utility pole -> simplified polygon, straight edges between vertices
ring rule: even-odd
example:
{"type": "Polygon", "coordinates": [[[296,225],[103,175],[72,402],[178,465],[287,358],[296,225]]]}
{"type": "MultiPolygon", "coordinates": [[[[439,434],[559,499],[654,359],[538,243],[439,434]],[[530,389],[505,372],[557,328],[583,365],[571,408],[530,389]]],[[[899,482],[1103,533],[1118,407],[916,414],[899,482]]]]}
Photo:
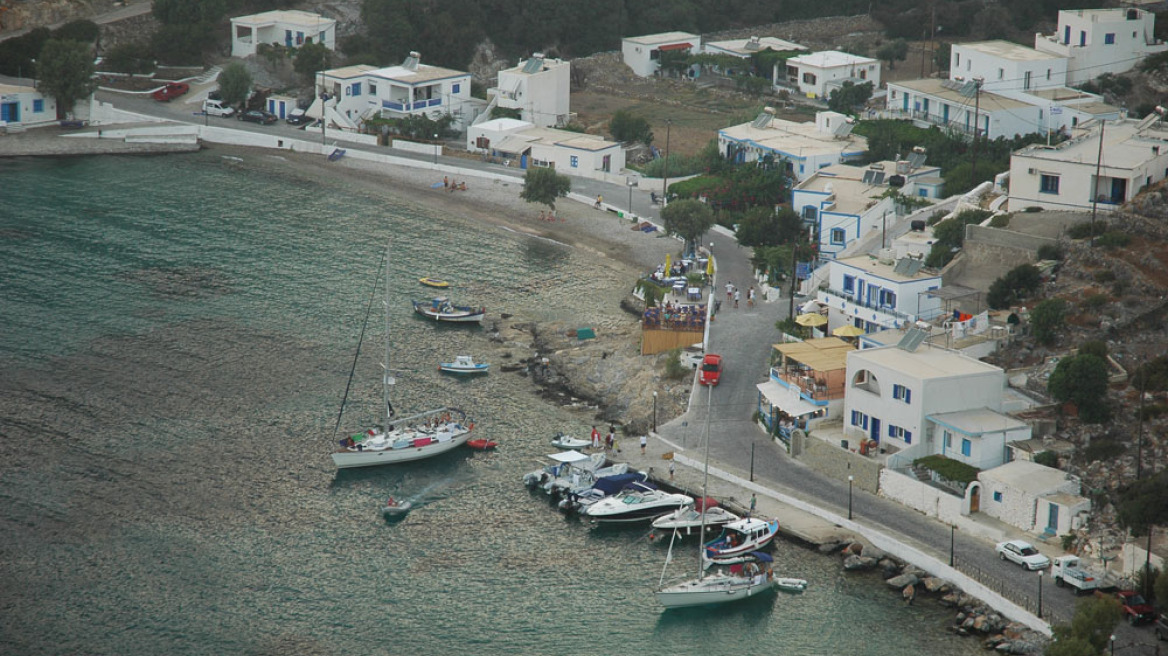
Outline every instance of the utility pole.
{"type": "Polygon", "coordinates": [[[1137,481],[1142,478],[1143,433],[1144,419],[1144,401],[1146,385],[1148,374],[1147,369],[1145,369],[1140,388],[1140,397],[1138,409],[1138,438],[1137,463],[1137,481]]]}
{"type": "Polygon", "coordinates": [[[663,209],[668,203],[668,193],[667,189],[668,185],[669,156],[670,144],[670,137],[671,119],[666,119],[667,131],[666,151],[663,169],[663,182],[662,205],[663,209]]]}
{"type": "Polygon", "coordinates": [[[972,154],[971,169],[971,187],[976,186],[976,169],[978,149],[980,114],[980,91],[982,80],[980,77],[973,80],[975,87],[975,103],[974,126],[972,154]]]}
{"type": "Polygon", "coordinates": [[[1098,185],[1101,173],[1101,165],[1104,142],[1104,135],[1106,120],[1100,119],[1099,147],[1098,150],[1096,171],[1094,181],[1090,191],[1092,199],[1092,209],[1090,245],[1094,248],[1095,240],[1098,195],[1098,185]]]}

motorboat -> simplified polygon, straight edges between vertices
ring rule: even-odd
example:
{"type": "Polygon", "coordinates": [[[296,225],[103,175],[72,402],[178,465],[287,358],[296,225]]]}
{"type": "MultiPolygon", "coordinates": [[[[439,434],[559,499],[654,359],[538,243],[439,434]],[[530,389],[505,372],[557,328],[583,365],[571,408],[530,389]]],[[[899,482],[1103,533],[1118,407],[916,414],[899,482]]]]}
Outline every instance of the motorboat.
{"type": "Polygon", "coordinates": [[[604,471],[599,470],[597,479],[593,482],[591,487],[584,489],[577,488],[568,490],[561,494],[562,498],[557,506],[560,510],[567,513],[582,513],[585,508],[604,498],[612,495],[633,484],[640,484],[646,487],[655,487],[647,479],[647,473],[632,471],[600,476],[604,471]]]}
{"type": "Polygon", "coordinates": [[[454,362],[445,362],[439,363],[439,370],[443,372],[461,374],[488,373],[490,364],[484,363],[476,363],[471,355],[460,355],[456,357],[454,362]]]}
{"type": "Polygon", "coordinates": [[[423,277],[418,280],[421,284],[431,287],[440,288],[450,288],[451,283],[442,279],[430,277],[423,277]]]}
{"type": "MultiPolygon", "coordinates": [[[[389,302],[391,286],[390,267],[386,266],[384,373],[382,377],[382,406],[384,413],[381,426],[352,435],[339,441],[339,447],[331,456],[338,469],[401,463],[434,457],[464,445],[471,437],[475,424],[462,409],[448,407],[440,407],[403,418],[396,418],[396,412],[390,401],[390,389],[397,381],[389,366],[391,352],[389,310],[389,302]]],[[[338,428],[348,396],[347,389],[337,423],[338,428]]],[[[387,247],[386,259],[388,263],[389,252],[387,247]]]]}
{"type": "Polygon", "coordinates": [[[705,497],[695,501],[694,505],[681,508],[671,513],[654,519],[652,523],[653,528],[662,531],[678,531],[683,535],[689,535],[700,530],[703,522],[709,527],[721,526],[730,522],[740,520],[739,516],[723,508],[713,498],[705,497]]]}
{"type": "Polygon", "coordinates": [[[526,473],[523,478],[524,484],[530,489],[534,490],[538,489],[550,494],[555,482],[560,479],[564,479],[563,485],[567,485],[569,489],[582,486],[584,482],[579,475],[584,472],[590,473],[602,468],[606,460],[605,454],[599,453],[589,455],[572,450],[551,454],[545,456],[552,462],[539,469],[526,473]],[[570,483],[575,475],[575,484],[570,483]]]}
{"type": "Polygon", "coordinates": [[[498,447],[498,443],[494,441],[484,438],[475,438],[467,441],[467,446],[473,449],[483,451],[494,449],[498,447]]]}
{"type": "MultiPolygon", "coordinates": [[[[573,491],[579,493],[593,488],[599,481],[625,475],[630,471],[627,463],[618,463],[603,467],[577,467],[571,468],[568,475],[554,480],[544,489],[552,498],[561,498],[573,491]]],[[[593,455],[603,465],[603,452],[593,455]]]]}
{"type": "Polygon", "coordinates": [[[485,308],[459,305],[455,305],[446,297],[436,297],[427,301],[412,301],[415,312],[429,319],[440,322],[472,323],[480,323],[485,315],[485,308]]]}
{"type": "Polygon", "coordinates": [[[731,562],[735,558],[757,550],[769,544],[778,533],[779,525],[778,520],[767,520],[759,518],[747,518],[725,524],[720,535],[706,544],[704,556],[709,561],[715,563],[731,562]]]}
{"type": "Polygon", "coordinates": [[[406,515],[412,508],[412,502],[406,500],[400,501],[391,496],[388,500],[386,504],[382,509],[383,516],[387,518],[396,518],[406,515]]]}
{"type": "Polygon", "coordinates": [[[600,500],[586,508],[582,514],[585,519],[598,523],[626,523],[648,521],[654,518],[693,503],[693,499],[686,495],[666,492],[638,484],[634,484],[609,497],[600,500]]]}
{"type": "Polygon", "coordinates": [[[551,441],[552,446],[562,449],[574,449],[576,450],[588,448],[592,446],[591,442],[587,440],[573,438],[559,431],[551,441]]]}

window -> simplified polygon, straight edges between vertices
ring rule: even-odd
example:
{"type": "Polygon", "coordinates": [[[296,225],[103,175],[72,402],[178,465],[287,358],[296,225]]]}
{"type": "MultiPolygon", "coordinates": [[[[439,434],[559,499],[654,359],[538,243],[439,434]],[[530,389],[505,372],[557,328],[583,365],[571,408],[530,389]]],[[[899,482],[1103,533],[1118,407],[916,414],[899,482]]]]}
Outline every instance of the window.
{"type": "Polygon", "coordinates": [[[954,53],[955,60],[954,61],[955,67],[959,67],[961,61],[960,57],[960,53],[954,53]]]}
{"type": "Polygon", "coordinates": [[[929,100],[928,98],[924,98],[922,102],[923,110],[925,114],[928,114],[929,110],[929,100]]]}
{"type": "Polygon", "coordinates": [[[455,83],[453,84],[452,85],[452,94],[458,94],[460,91],[461,86],[460,83],[455,83]]]}
{"type": "Polygon", "coordinates": [[[1043,174],[1042,173],[1040,183],[1040,193],[1056,194],[1055,195],[1059,194],[1059,190],[1060,176],[1043,174]]]}
{"type": "Polygon", "coordinates": [[[892,308],[896,306],[896,295],[893,291],[881,289],[879,297],[881,307],[892,308]]]}
{"type": "Polygon", "coordinates": [[[850,293],[854,292],[855,286],[855,277],[851,275],[844,275],[843,280],[843,290],[850,293]]]}
{"type": "Polygon", "coordinates": [[[963,438],[961,446],[961,455],[968,457],[971,455],[971,442],[968,438],[963,438]]]}
{"type": "Polygon", "coordinates": [[[358,96],[362,95],[361,83],[354,83],[352,86],[352,96],[358,96]]]}
{"type": "Polygon", "coordinates": [[[377,93],[377,88],[375,83],[371,82],[369,82],[368,87],[368,91],[370,95],[376,95],[377,93]]]}
{"type": "Polygon", "coordinates": [[[1046,78],[1048,81],[1051,80],[1052,71],[1053,70],[1048,68],[1046,72],[1046,78]]]}
{"type": "Polygon", "coordinates": [[[905,430],[903,434],[903,439],[906,444],[912,444],[912,435],[911,431],[905,430]]]}
{"type": "Polygon", "coordinates": [[[860,79],[867,79],[867,71],[862,69],[859,71],[859,75],[860,79]]]}
{"type": "Polygon", "coordinates": [[[1105,33],[1104,43],[1107,45],[1115,45],[1115,33],[1105,33]]]}
{"type": "Polygon", "coordinates": [[[573,168],[578,168],[579,161],[578,160],[578,156],[574,155],[570,156],[570,167],[573,168]]]}
{"type": "Polygon", "coordinates": [[[326,42],[326,32],[322,30],[319,34],[318,43],[323,44],[326,42]]]}
{"type": "Polygon", "coordinates": [[[1004,79],[1004,69],[999,67],[998,72],[998,80],[1000,80],[1004,79]]]}
{"type": "Polygon", "coordinates": [[[844,245],[846,236],[845,230],[841,228],[833,228],[831,231],[831,243],[834,245],[844,245]]]}
{"type": "Polygon", "coordinates": [[[44,99],[33,99],[33,113],[42,113],[44,110],[44,99]]]}
{"type": "Polygon", "coordinates": [[[902,401],[907,404],[911,403],[911,390],[903,385],[895,384],[893,386],[893,398],[902,401]]]}
{"type": "Polygon", "coordinates": [[[802,77],[802,81],[807,84],[814,85],[817,83],[817,78],[815,74],[811,73],[805,72],[802,77]]]}
{"type": "Polygon", "coordinates": [[[1085,46],[1086,38],[1086,32],[1084,31],[1080,31],[1079,45],[1080,47],[1084,47],[1085,46]]]}
{"type": "Polygon", "coordinates": [[[952,448],[952,434],[948,431],[944,431],[944,445],[946,449],[952,448]]]}
{"type": "Polygon", "coordinates": [[[866,430],[868,427],[868,416],[861,412],[853,410],[851,417],[851,424],[862,428],[866,430]]]}
{"type": "Polygon", "coordinates": [[[911,443],[912,439],[912,433],[902,427],[891,425],[888,426],[888,437],[897,438],[902,440],[907,444],[911,443]]]}
{"type": "Polygon", "coordinates": [[[299,45],[303,45],[304,41],[304,33],[298,31],[296,34],[296,44],[299,45]]]}
{"type": "Polygon", "coordinates": [[[993,500],[998,503],[1001,503],[1003,498],[1001,492],[997,491],[993,492],[993,500]]]}
{"type": "Polygon", "coordinates": [[[1030,89],[1031,85],[1031,71],[1024,71],[1024,89],[1030,89]]]}

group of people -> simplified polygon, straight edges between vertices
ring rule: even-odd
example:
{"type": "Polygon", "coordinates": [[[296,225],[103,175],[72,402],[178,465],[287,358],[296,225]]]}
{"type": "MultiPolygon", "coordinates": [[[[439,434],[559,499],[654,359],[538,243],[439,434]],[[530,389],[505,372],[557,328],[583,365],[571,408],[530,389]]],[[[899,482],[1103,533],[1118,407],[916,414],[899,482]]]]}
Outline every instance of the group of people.
{"type": "MultiPolygon", "coordinates": [[[[726,288],[727,303],[733,301],[733,308],[738,309],[741,298],[741,291],[731,282],[726,282],[726,288]]],[[[755,286],[751,285],[747,293],[747,299],[748,309],[753,309],[756,296],[755,286]]]]}
{"type": "Polygon", "coordinates": [[[467,189],[466,181],[459,182],[453,181],[447,176],[445,176],[443,181],[445,189],[450,192],[459,191],[466,191],[467,189]]]}
{"type": "Polygon", "coordinates": [[[541,210],[538,217],[539,221],[555,222],[559,218],[560,221],[563,221],[564,219],[557,216],[557,211],[553,209],[545,212],[541,210]]]}
{"type": "MultiPolygon", "coordinates": [[[[604,448],[606,453],[610,452],[617,453],[620,451],[617,445],[615,430],[615,426],[610,425],[608,434],[604,439],[604,448]]],[[[601,444],[601,437],[596,425],[593,424],[591,434],[591,444],[592,448],[600,448],[601,444]]]]}
{"type": "Polygon", "coordinates": [[[675,306],[667,303],[665,307],[653,307],[646,309],[643,315],[643,324],[645,328],[692,329],[704,329],[706,314],[706,305],[679,305],[675,306]]]}

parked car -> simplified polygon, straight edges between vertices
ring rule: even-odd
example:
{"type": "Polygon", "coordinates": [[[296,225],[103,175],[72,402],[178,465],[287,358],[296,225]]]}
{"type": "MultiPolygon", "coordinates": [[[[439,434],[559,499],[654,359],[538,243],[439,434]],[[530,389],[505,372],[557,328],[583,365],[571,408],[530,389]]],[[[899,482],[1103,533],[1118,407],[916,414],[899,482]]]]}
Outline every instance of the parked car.
{"type": "Polygon", "coordinates": [[[1145,601],[1142,596],[1133,590],[1123,590],[1115,593],[1117,599],[1121,605],[1123,614],[1132,626],[1152,621],[1155,617],[1155,611],[1153,607],[1145,601]]]}
{"type": "Polygon", "coordinates": [[[721,356],[716,354],[706,354],[703,359],[701,364],[699,382],[704,385],[718,385],[723,369],[723,360],[721,356]]]}
{"type": "Polygon", "coordinates": [[[1154,630],[1157,640],[1163,641],[1164,640],[1168,640],[1168,614],[1160,614],[1155,624],[1154,630]]]}
{"type": "Polygon", "coordinates": [[[225,104],[221,99],[209,98],[203,101],[203,110],[207,115],[212,116],[229,117],[235,115],[235,109],[229,105],[225,104]]]}
{"type": "Polygon", "coordinates": [[[291,110],[286,118],[286,122],[290,125],[295,126],[301,126],[306,124],[313,120],[306,114],[305,109],[297,108],[292,110],[291,110]]]}
{"type": "Polygon", "coordinates": [[[1033,545],[1021,540],[1010,540],[997,544],[996,550],[1001,559],[1010,561],[1020,565],[1029,570],[1039,570],[1044,569],[1050,565],[1050,559],[1038,551],[1033,545]]]}
{"type": "Polygon", "coordinates": [[[161,88],[155,91],[152,96],[155,100],[165,102],[189,92],[189,84],[178,82],[167,83],[163,88],[161,88]]]}
{"type": "Polygon", "coordinates": [[[264,125],[275,124],[278,120],[275,115],[265,111],[259,110],[248,110],[239,114],[239,119],[243,121],[258,123],[264,125]]]}

